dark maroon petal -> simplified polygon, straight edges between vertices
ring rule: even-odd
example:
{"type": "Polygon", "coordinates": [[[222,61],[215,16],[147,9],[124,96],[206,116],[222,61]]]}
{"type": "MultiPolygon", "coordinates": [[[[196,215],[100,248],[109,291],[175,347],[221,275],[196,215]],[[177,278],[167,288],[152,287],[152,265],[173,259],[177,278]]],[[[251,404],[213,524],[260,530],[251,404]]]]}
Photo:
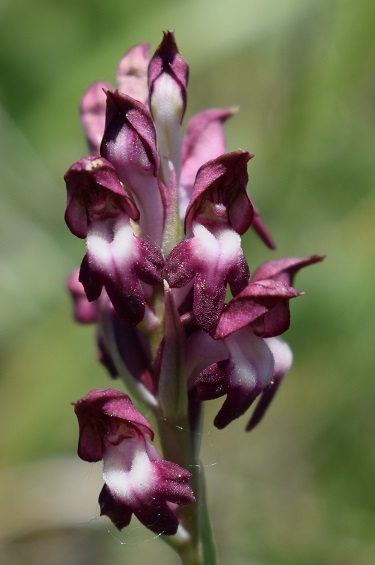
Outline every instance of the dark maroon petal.
{"type": "Polygon", "coordinates": [[[99,156],[100,152],[100,145],[104,133],[106,104],[106,97],[103,91],[111,88],[111,85],[102,81],[97,81],[90,86],[85,92],[81,100],[80,111],[81,123],[86,134],[87,139],[91,154],[94,155],[99,156]]]}
{"type": "Polygon", "coordinates": [[[158,473],[160,487],[167,501],[180,505],[190,504],[196,501],[188,481],[192,477],[191,473],[181,467],[176,463],[163,460],[153,461],[154,469],[158,473]]]}
{"type": "Polygon", "coordinates": [[[176,515],[161,497],[159,501],[155,496],[152,504],[144,504],[134,509],[134,514],[142,524],[155,533],[162,535],[174,535],[177,531],[179,523],[176,515]]]}
{"type": "Polygon", "coordinates": [[[139,174],[157,176],[159,165],[159,159],[156,149],[156,135],[152,119],[146,107],[140,102],[118,91],[106,90],[107,100],[107,107],[105,129],[101,147],[101,154],[115,166],[120,178],[125,185],[133,191],[137,188],[139,174]]]}
{"type": "Polygon", "coordinates": [[[232,390],[230,394],[228,394],[222,406],[214,420],[214,424],[218,429],[222,429],[230,423],[244,414],[251,406],[259,394],[260,391],[256,389],[251,393],[245,396],[244,397],[243,392],[240,388],[232,390]]]}
{"type": "Polygon", "coordinates": [[[140,260],[135,265],[135,271],[138,277],[143,281],[151,285],[157,285],[162,283],[162,275],[164,264],[164,260],[159,246],[158,246],[152,242],[138,238],[136,239],[139,252],[140,260]]]}
{"type": "Polygon", "coordinates": [[[92,302],[96,300],[100,297],[102,290],[105,278],[91,268],[88,254],[86,254],[81,264],[79,275],[79,281],[83,287],[88,301],[92,302]]]}
{"type": "Polygon", "coordinates": [[[273,240],[272,237],[262,221],[258,210],[254,206],[254,216],[252,224],[252,227],[257,234],[266,245],[271,249],[276,249],[276,245],[273,240]]]}
{"type": "Polygon", "coordinates": [[[236,261],[231,268],[228,273],[227,278],[233,296],[235,296],[241,292],[242,292],[249,282],[250,274],[248,264],[241,249],[241,251],[236,261]]]}
{"type": "Polygon", "coordinates": [[[286,303],[292,298],[299,296],[301,293],[277,281],[267,279],[255,283],[251,283],[240,293],[231,300],[224,309],[213,335],[214,339],[221,339],[244,327],[253,324],[256,334],[265,337],[270,337],[286,331],[289,326],[289,311],[286,303]]]}
{"type": "Polygon", "coordinates": [[[194,239],[185,239],[176,246],[167,257],[165,265],[165,275],[170,286],[174,288],[179,288],[186,285],[193,278],[196,273],[197,265],[194,255],[194,239]]]}
{"type": "Polygon", "coordinates": [[[133,511],[129,506],[119,499],[113,496],[107,485],[104,485],[99,496],[100,514],[101,516],[105,515],[109,518],[119,531],[130,524],[133,511]]]}
{"type": "Polygon", "coordinates": [[[228,376],[231,370],[231,363],[229,359],[227,359],[211,365],[201,372],[196,382],[197,398],[202,401],[219,398],[230,391],[230,380],[228,376]]]}
{"type": "Polygon", "coordinates": [[[104,280],[104,285],[112,304],[116,312],[123,321],[131,326],[135,326],[141,322],[144,316],[146,303],[143,290],[138,278],[134,274],[130,272],[126,281],[122,276],[113,281],[110,274],[104,280]]]}
{"type": "Polygon", "coordinates": [[[259,267],[253,274],[250,282],[256,282],[265,279],[272,279],[277,280],[289,286],[293,284],[294,278],[297,273],[301,268],[320,262],[324,259],[324,256],[315,255],[305,258],[283,258],[266,262],[259,267]]]}
{"type": "Polygon", "coordinates": [[[194,289],[194,298],[193,307],[195,316],[200,327],[207,331],[211,330],[217,323],[224,307],[226,292],[226,286],[223,281],[218,278],[211,285],[205,276],[205,273],[198,273],[195,278],[194,289]]]}
{"type": "Polygon", "coordinates": [[[126,325],[113,310],[109,317],[112,325],[117,348],[125,365],[132,376],[141,383],[151,392],[155,393],[155,387],[153,373],[151,353],[149,343],[145,335],[137,329],[126,325]]]}
{"type": "Polygon", "coordinates": [[[198,171],[192,196],[186,212],[185,225],[185,230],[190,230],[193,221],[198,215],[202,218],[200,222],[209,214],[209,218],[212,222],[212,210],[223,208],[227,216],[227,221],[234,230],[241,235],[250,227],[253,217],[253,207],[246,191],[246,187],[248,179],[247,168],[247,162],[253,157],[249,152],[237,151],[225,154],[203,165],[198,171]],[[207,209],[207,202],[211,204],[207,209]]]}

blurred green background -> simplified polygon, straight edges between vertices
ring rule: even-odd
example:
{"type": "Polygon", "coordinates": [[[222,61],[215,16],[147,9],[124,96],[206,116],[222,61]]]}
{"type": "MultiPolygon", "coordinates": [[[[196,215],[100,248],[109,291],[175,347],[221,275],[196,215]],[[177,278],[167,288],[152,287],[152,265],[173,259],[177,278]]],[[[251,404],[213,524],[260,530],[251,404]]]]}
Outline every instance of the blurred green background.
{"type": "Polygon", "coordinates": [[[76,458],[77,428],[70,402],[83,396],[89,389],[116,386],[96,363],[93,328],[75,326],[71,318],[71,305],[63,281],[83,257],[83,243],[71,236],[64,224],[65,189],[62,177],[69,165],[87,152],[77,115],[81,92],[96,78],[113,82],[118,60],[129,47],[144,40],[157,47],[163,29],[175,29],[180,50],[191,66],[188,116],[206,107],[239,105],[241,112],[226,125],[228,150],[247,149],[257,156],[250,164],[250,192],[279,247],[272,255],[251,233],[246,240],[246,252],[251,268],[273,257],[327,254],[325,262],[302,271],[295,286],[307,294],[292,303],[292,328],[286,336],[294,351],[295,363],[263,424],[251,434],[244,434],[244,418],[220,433],[212,427],[215,406],[207,406],[202,456],[206,469],[210,505],[221,565],[375,564],[374,404],[375,398],[374,359],[374,238],[375,17],[373,0],[137,0],[88,1],[0,0],[0,162],[1,218],[0,295],[1,302],[0,453],[0,562],[6,565],[96,565],[140,562],[172,565],[178,562],[170,550],[135,522],[121,534],[99,516],[97,497],[101,483],[100,464],[90,465],[76,458]]]}

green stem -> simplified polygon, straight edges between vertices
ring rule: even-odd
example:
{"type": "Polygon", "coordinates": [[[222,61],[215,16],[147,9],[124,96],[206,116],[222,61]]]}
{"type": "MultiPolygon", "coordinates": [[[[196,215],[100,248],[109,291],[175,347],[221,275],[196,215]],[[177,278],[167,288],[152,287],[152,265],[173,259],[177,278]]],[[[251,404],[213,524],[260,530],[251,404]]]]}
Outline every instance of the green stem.
{"type": "Polygon", "coordinates": [[[158,421],[159,434],[164,455],[166,459],[177,463],[192,473],[191,484],[197,503],[181,507],[177,512],[181,523],[190,536],[185,540],[174,540],[174,536],[163,536],[163,540],[171,546],[178,554],[183,565],[216,565],[216,553],[207,506],[203,468],[196,455],[188,422],[170,422],[158,414],[158,421]]]}

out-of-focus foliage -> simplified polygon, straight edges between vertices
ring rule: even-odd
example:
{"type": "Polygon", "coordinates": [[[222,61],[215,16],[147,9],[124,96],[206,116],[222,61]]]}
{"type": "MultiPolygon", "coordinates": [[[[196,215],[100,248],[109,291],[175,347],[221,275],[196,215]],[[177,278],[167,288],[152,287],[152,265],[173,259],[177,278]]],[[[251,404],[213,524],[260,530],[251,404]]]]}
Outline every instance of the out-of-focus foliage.
{"type": "Polygon", "coordinates": [[[83,90],[95,79],[113,80],[118,59],[132,45],[143,40],[158,45],[162,29],[175,28],[178,45],[190,65],[189,115],[206,107],[239,105],[240,113],[227,124],[228,149],[245,148],[257,156],[250,164],[250,192],[279,245],[273,256],[251,235],[246,249],[251,268],[272,257],[326,253],[326,261],[303,272],[295,285],[307,294],[292,303],[292,327],[287,337],[295,353],[295,364],[261,427],[246,436],[242,420],[220,433],[211,426],[215,407],[208,408],[203,443],[209,498],[222,564],[370,564],[375,562],[375,467],[374,282],[375,277],[374,238],[375,23],[372,0],[189,0],[91,1],[3,0],[0,5],[0,247],[1,428],[0,515],[1,560],[8,565],[133,563],[157,558],[158,563],[177,563],[170,550],[135,524],[120,535],[98,517],[97,495],[100,487],[100,469],[85,467],[74,457],[78,430],[70,403],[92,388],[117,387],[96,363],[93,329],[75,326],[63,281],[83,256],[83,244],[71,236],[63,222],[65,191],[62,176],[68,166],[87,152],[78,121],[78,103],[83,90]]]}

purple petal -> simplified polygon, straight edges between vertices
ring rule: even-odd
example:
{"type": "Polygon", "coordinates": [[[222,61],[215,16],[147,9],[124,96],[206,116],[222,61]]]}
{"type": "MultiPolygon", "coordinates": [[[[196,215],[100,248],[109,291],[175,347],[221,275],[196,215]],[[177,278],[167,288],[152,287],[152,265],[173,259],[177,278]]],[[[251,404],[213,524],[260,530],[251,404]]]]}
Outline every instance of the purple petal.
{"type": "Polygon", "coordinates": [[[271,249],[276,249],[276,246],[269,232],[261,219],[259,211],[254,207],[254,216],[252,224],[252,227],[257,234],[266,245],[271,249]]]}
{"type": "Polygon", "coordinates": [[[140,436],[131,436],[116,445],[109,445],[105,451],[104,458],[103,477],[107,487],[102,495],[101,504],[101,512],[116,520],[115,525],[123,527],[123,523],[119,517],[121,506],[126,517],[124,525],[128,525],[130,512],[134,513],[139,520],[147,527],[158,534],[173,535],[178,529],[178,519],[168,503],[187,504],[195,501],[188,481],[191,475],[186,471],[174,463],[163,461],[154,447],[150,445],[140,436]]]}
{"type": "Polygon", "coordinates": [[[228,395],[214,421],[215,426],[221,429],[246,412],[256,398],[270,383],[274,369],[274,360],[269,348],[264,340],[255,336],[249,327],[237,332],[223,340],[227,350],[228,358],[213,364],[202,371],[196,382],[198,400],[208,400],[228,395]]]}
{"type": "Polygon", "coordinates": [[[282,258],[277,260],[269,261],[261,265],[253,274],[250,282],[256,282],[263,279],[273,279],[281,282],[289,286],[293,284],[294,278],[297,273],[301,268],[320,262],[324,259],[324,256],[314,255],[306,258],[282,258]]]}
{"type": "Polygon", "coordinates": [[[67,190],[67,203],[65,215],[65,220],[72,233],[80,238],[86,238],[91,222],[98,219],[103,220],[124,214],[136,221],[139,217],[139,213],[136,207],[124,190],[112,165],[105,159],[101,157],[83,157],[69,168],[64,177],[67,190]]]}
{"type": "Polygon", "coordinates": [[[186,107],[187,93],[186,89],[188,80],[189,69],[187,63],[180,54],[172,31],[166,31],[160,44],[150,62],[149,69],[149,82],[151,106],[154,92],[157,87],[158,80],[166,75],[172,78],[178,90],[177,96],[181,96],[181,109],[180,122],[182,121],[183,115],[186,107]]]}
{"type": "Polygon", "coordinates": [[[213,335],[214,339],[221,339],[244,327],[252,324],[256,333],[265,337],[271,337],[279,334],[287,330],[289,326],[289,311],[287,303],[292,298],[299,296],[301,293],[290,287],[285,286],[284,284],[270,279],[266,279],[255,283],[251,283],[240,293],[231,300],[224,309],[213,335]]]}
{"type": "Polygon", "coordinates": [[[81,99],[80,112],[81,123],[86,135],[91,154],[98,157],[100,154],[100,145],[104,133],[106,104],[106,97],[104,91],[112,87],[107,83],[102,81],[97,81],[88,88],[81,99]]]}
{"type": "Polygon", "coordinates": [[[118,530],[120,530],[129,525],[133,513],[132,509],[115,496],[114,497],[106,484],[105,484],[102,489],[99,496],[100,515],[109,517],[118,530]]]}
{"type": "Polygon", "coordinates": [[[104,390],[94,390],[90,392],[84,397],[73,404],[74,408],[79,424],[79,438],[78,455],[84,460],[91,462],[95,462],[103,459],[109,432],[116,436],[117,430],[122,422],[127,427],[153,439],[154,434],[147,421],[136,409],[127,395],[115,390],[108,389],[104,390]]]}
{"type": "Polygon", "coordinates": [[[150,45],[146,43],[141,43],[128,50],[120,61],[117,70],[116,78],[118,90],[123,93],[139,101],[147,106],[149,94],[148,87],[148,67],[150,59],[149,53],[150,45]]]}
{"type": "Polygon", "coordinates": [[[250,431],[256,427],[262,419],[264,415],[275,395],[281,382],[286,374],[290,370],[292,363],[292,353],[288,345],[280,339],[276,338],[270,338],[265,340],[273,355],[275,365],[272,380],[268,387],[263,392],[257,404],[250,420],[246,427],[246,431],[250,431]]]}
{"type": "Polygon", "coordinates": [[[225,151],[225,140],[223,126],[224,121],[230,117],[235,113],[235,109],[214,109],[206,110],[196,115],[189,121],[183,142],[182,151],[182,166],[180,196],[180,215],[183,217],[191,197],[194,183],[198,169],[207,162],[221,156],[225,151]]]}
{"type": "Polygon", "coordinates": [[[74,318],[78,323],[87,324],[96,323],[98,320],[98,304],[94,302],[89,302],[87,298],[82,284],[79,280],[79,269],[75,269],[67,280],[67,287],[73,299],[74,305],[74,318]]]}
{"type": "Polygon", "coordinates": [[[86,240],[88,252],[81,266],[80,279],[84,287],[88,300],[94,300],[98,298],[104,286],[116,312],[125,322],[131,325],[136,325],[144,318],[146,302],[143,288],[140,283],[140,279],[149,284],[155,285],[161,283],[162,279],[163,260],[160,249],[154,244],[135,237],[129,221],[121,218],[114,223],[108,220],[104,222],[97,222],[91,227],[86,240]]]}
{"type": "Polygon", "coordinates": [[[156,128],[158,144],[158,152],[160,156],[164,183],[169,187],[170,181],[169,160],[172,164],[178,181],[181,173],[181,159],[182,139],[181,124],[186,106],[186,91],[188,76],[188,65],[179,53],[172,31],[167,31],[150,62],[149,71],[150,107],[156,128]]]}
{"type": "Polygon", "coordinates": [[[253,217],[253,208],[246,191],[246,187],[248,179],[247,168],[247,163],[253,156],[247,152],[238,151],[223,155],[203,165],[198,171],[192,196],[186,212],[185,228],[188,232],[191,228],[192,223],[198,215],[201,223],[206,216],[208,220],[216,215],[219,221],[222,209],[225,213],[228,223],[240,236],[250,227],[253,217]],[[212,205],[207,206],[208,202],[212,205]]]}
{"type": "Polygon", "coordinates": [[[156,147],[156,136],[154,124],[148,111],[143,104],[117,91],[107,91],[107,107],[105,131],[101,147],[101,154],[112,163],[125,187],[131,191],[137,206],[140,211],[140,226],[143,238],[148,237],[160,246],[162,239],[164,220],[164,213],[159,186],[158,174],[160,162],[156,147]]]}

